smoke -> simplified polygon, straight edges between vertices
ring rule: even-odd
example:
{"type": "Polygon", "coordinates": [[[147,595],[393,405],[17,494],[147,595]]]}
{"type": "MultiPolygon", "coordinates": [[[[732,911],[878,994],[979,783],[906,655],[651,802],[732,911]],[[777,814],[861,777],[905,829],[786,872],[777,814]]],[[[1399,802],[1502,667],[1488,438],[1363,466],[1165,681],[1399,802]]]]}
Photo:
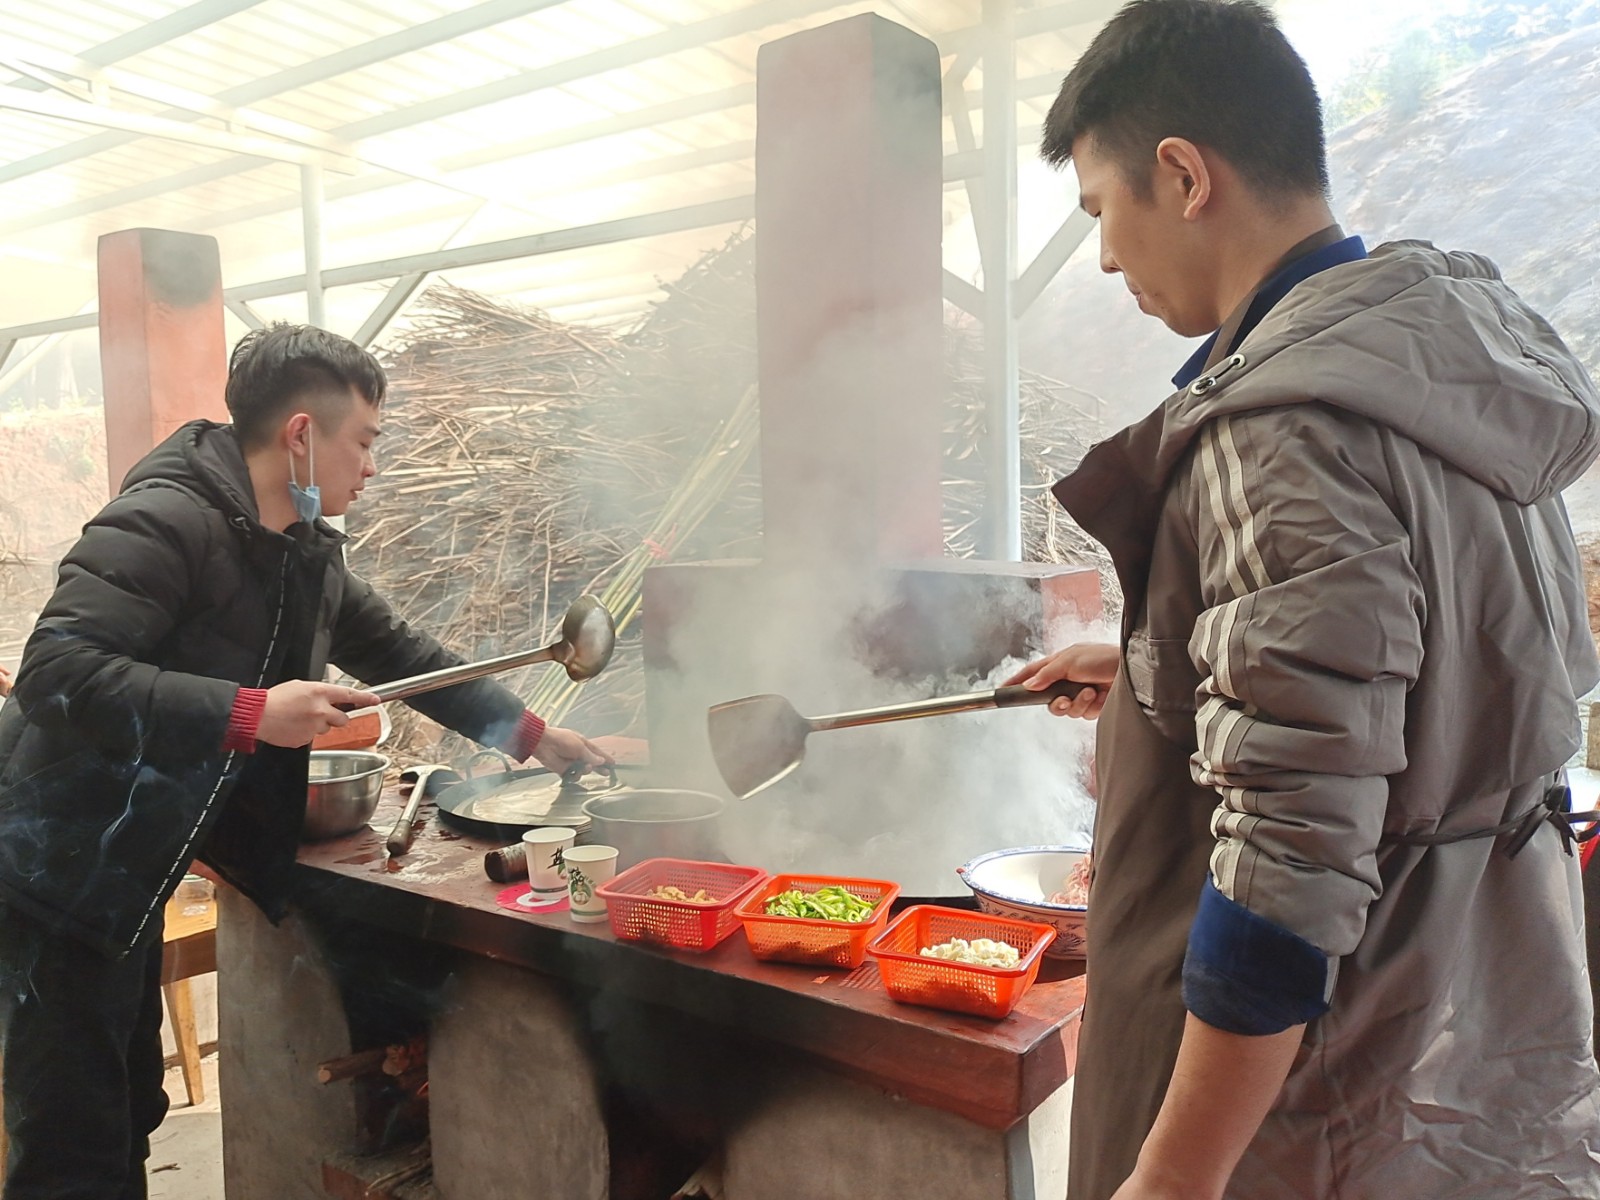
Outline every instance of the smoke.
{"type": "MultiPolygon", "coordinates": [[[[933,44],[870,15],[794,36],[764,48],[758,134],[757,245],[764,561],[658,568],[647,577],[645,645],[652,765],[672,782],[726,793],[711,762],[704,712],[712,704],[755,693],[778,692],[808,717],[963,692],[1000,680],[1024,659],[1074,635],[1057,613],[1047,572],[1026,564],[943,560],[941,439],[944,415],[940,70],[933,44]]],[[[756,866],[894,879],[911,895],[956,894],[955,867],[973,855],[1009,845],[1082,839],[1090,820],[1081,775],[1089,731],[1036,710],[967,714],[810,735],[801,768],[751,801],[731,803],[724,846],[732,858],[756,866]]]]}
{"type": "MultiPolygon", "coordinates": [[[[783,695],[806,717],[963,693],[998,684],[1033,656],[1073,641],[1109,639],[1110,630],[1069,618],[1046,624],[1033,581],[1013,576],[879,570],[802,571],[730,566],[701,574],[693,603],[666,630],[652,676],[652,757],[674,780],[728,795],[713,766],[703,713],[712,703],[767,692],[783,695]],[[919,652],[885,662],[884,634],[919,652]]],[[[723,848],[734,861],[776,870],[847,874],[900,881],[908,896],[958,893],[954,868],[979,853],[1014,845],[1086,842],[1093,810],[1083,781],[1094,729],[1087,723],[1056,718],[1040,706],[949,715],[810,734],[799,770],[747,801],[729,801],[723,848]]]]}

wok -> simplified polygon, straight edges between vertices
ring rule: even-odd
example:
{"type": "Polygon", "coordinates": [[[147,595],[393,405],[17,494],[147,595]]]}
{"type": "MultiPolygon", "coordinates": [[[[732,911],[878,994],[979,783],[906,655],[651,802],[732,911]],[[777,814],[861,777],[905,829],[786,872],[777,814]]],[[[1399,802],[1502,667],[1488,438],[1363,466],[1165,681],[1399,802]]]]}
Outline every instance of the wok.
{"type": "Polygon", "coordinates": [[[583,801],[638,782],[641,767],[610,767],[602,774],[585,778],[581,765],[560,776],[542,767],[514,769],[469,779],[444,789],[437,797],[437,808],[444,823],[465,833],[494,838],[505,843],[516,842],[526,830],[537,826],[570,824],[584,841],[590,820],[582,811],[583,801]]]}

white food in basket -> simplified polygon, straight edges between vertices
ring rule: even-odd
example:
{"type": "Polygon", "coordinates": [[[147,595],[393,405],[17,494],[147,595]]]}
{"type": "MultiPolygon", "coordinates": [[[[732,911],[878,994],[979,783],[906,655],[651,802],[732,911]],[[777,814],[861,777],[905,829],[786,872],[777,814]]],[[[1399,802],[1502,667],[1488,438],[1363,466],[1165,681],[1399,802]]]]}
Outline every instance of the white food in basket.
{"type": "Polygon", "coordinates": [[[937,946],[923,948],[919,951],[922,956],[974,965],[1008,969],[1016,967],[1020,959],[1019,950],[1004,942],[981,938],[969,941],[961,938],[954,938],[937,946]]]}

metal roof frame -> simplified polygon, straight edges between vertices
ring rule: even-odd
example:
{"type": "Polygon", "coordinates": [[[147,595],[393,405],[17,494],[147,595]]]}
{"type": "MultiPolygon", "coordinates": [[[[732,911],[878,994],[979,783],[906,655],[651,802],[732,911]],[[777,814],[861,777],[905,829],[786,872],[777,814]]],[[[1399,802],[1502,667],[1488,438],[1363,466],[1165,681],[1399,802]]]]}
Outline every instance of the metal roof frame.
{"type": "MultiPolygon", "coordinates": [[[[475,7],[426,22],[229,89],[214,97],[218,102],[242,107],[418,50],[566,2],[562,0],[487,0],[475,7]]],[[[135,135],[110,132],[85,139],[0,167],[0,185],[104,151],[134,140],[135,135]]],[[[262,0],[205,0],[181,12],[210,7],[227,10],[212,20],[255,6],[262,0]]],[[[186,28],[175,25],[172,34],[128,52],[132,55],[210,23],[202,22],[186,28]]],[[[176,120],[185,119],[186,114],[180,110],[161,114],[176,120]]],[[[101,65],[92,50],[81,57],[101,65]]]]}
{"type": "MultiPolygon", "coordinates": [[[[448,173],[539,150],[578,144],[593,138],[652,127],[680,117],[700,115],[754,102],[754,84],[721,90],[564,130],[493,151],[473,151],[440,160],[435,169],[448,173]]],[[[558,187],[522,195],[538,196],[560,190],[585,189],[748,160],[753,156],[753,138],[639,162],[591,176],[564,179],[558,187]]],[[[946,182],[977,179],[983,174],[969,114],[974,94],[959,88],[947,89],[946,111],[956,123],[959,153],[947,157],[946,182]]],[[[196,225],[197,229],[214,228],[294,211],[297,201],[279,198],[219,213],[196,225]]],[[[337,181],[327,188],[328,200],[342,200],[395,186],[397,179],[374,175],[337,181]]],[[[1036,98],[1053,93],[1060,84],[1056,75],[1042,75],[1016,81],[1017,100],[1036,98]]],[[[1038,126],[1019,127],[1019,143],[1037,136],[1038,126]]],[[[975,216],[982,203],[979,197],[972,196],[975,216]]]]}
{"type": "MultiPolygon", "coordinates": [[[[488,264],[672,233],[733,224],[754,218],[754,196],[750,194],[662,211],[519,237],[321,270],[321,286],[328,288],[385,281],[416,273],[488,264]]],[[[90,312],[0,329],[0,343],[94,327],[98,324],[98,312],[90,312]]],[[[244,301],[299,293],[307,288],[307,275],[297,274],[224,289],[224,301],[244,301]]]]}
{"type": "MultiPolygon", "coordinates": [[[[199,0],[164,17],[84,51],[82,58],[95,66],[104,67],[142,53],[258,5],[263,0],[199,0]]],[[[44,90],[48,85],[44,83],[24,83],[16,86],[29,90],[44,90]]]]}
{"type": "MultiPolygon", "coordinates": [[[[837,7],[835,0],[763,0],[744,9],[695,22],[472,89],[338,127],[327,136],[343,143],[408,128],[523,94],[628,66],[837,7]]],[[[47,215],[0,224],[0,235],[21,232],[135,202],[170,191],[202,185],[263,165],[263,158],[244,156],[198,167],[53,210],[47,215]]],[[[1102,0],[1068,0],[1018,15],[1014,27],[1017,38],[1050,33],[1079,24],[1104,5],[1102,0]]],[[[299,78],[287,86],[265,91],[270,82],[294,73],[290,70],[218,96],[219,103],[246,104],[309,84],[313,78],[299,78]]],[[[952,31],[939,39],[941,50],[975,63],[982,25],[952,31]]],[[[63,152],[51,151],[0,169],[0,184],[72,160],[59,158],[34,168],[28,165],[63,152]]],[[[617,121],[613,133],[644,127],[670,118],[653,110],[627,122],[617,121]]],[[[531,10],[554,5],[562,0],[492,0],[471,12],[494,6],[511,6],[531,10]]],[[[584,140],[575,130],[539,148],[554,148],[584,140]]],[[[115,140],[84,150],[93,154],[132,139],[122,134],[108,135],[115,140]]],[[[731,91],[729,107],[743,101],[744,90],[736,88],[731,91]]],[[[439,165],[448,170],[462,170],[468,162],[448,161],[439,165]]],[[[681,116],[717,111],[693,104],[681,116]]],[[[356,68],[343,64],[331,74],[313,73],[321,79],[356,68]]],[[[410,34],[439,25],[443,19],[404,32],[410,34]]],[[[99,139],[89,138],[72,145],[82,147],[99,139]]],[[[343,52],[317,63],[341,59],[343,52]]]]}
{"type": "MultiPolygon", "coordinates": [[[[375,155],[347,140],[298,123],[223,103],[187,89],[146,79],[129,72],[102,69],[84,59],[26,46],[0,62],[16,71],[37,67],[58,80],[80,79],[91,87],[88,99],[71,87],[62,87],[73,99],[15,95],[17,88],[0,88],[0,110],[10,109],[147,136],[224,150],[266,160],[302,165],[313,164],[346,174],[355,174],[364,164],[393,177],[384,184],[413,179],[484,200],[492,200],[514,210],[526,211],[521,194],[479,189],[449,178],[447,172],[375,155]],[[110,103],[104,94],[111,90],[170,106],[183,117],[178,121],[159,114],[126,111],[110,103]],[[194,122],[210,117],[225,123],[223,130],[194,122]]],[[[303,199],[284,205],[280,212],[305,205],[303,199]]]]}

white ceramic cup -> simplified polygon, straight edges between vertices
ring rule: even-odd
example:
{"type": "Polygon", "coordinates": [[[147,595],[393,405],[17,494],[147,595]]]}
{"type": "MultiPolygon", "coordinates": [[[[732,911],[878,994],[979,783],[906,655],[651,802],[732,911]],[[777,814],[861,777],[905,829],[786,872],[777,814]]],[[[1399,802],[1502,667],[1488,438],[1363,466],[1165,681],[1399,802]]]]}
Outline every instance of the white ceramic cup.
{"type": "Polygon", "coordinates": [[[567,891],[565,855],[574,848],[576,831],[566,827],[535,827],[525,832],[522,836],[531,889],[535,895],[554,899],[567,891]]]}
{"type": "Polygon", "coordinates": [[[576,846],[564,854],[571,919],[580,923],[597,923],[606,920],[606,903],[595,891],[615,876],[619,851],[616,847],[597,845],[576,846]]]}

